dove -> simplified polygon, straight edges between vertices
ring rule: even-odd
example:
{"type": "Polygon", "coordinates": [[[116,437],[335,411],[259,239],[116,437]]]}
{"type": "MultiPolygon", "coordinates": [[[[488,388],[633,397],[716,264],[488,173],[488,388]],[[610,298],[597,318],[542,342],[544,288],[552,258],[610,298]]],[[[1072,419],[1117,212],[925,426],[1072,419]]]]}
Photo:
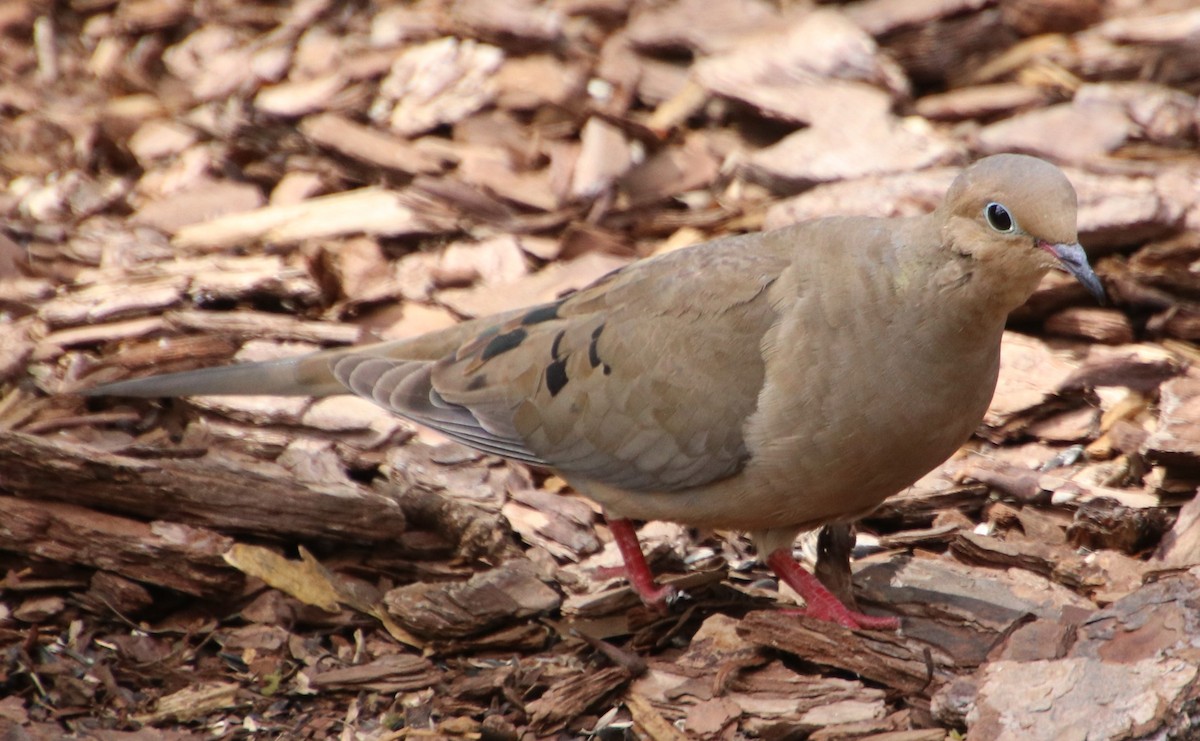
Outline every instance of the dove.
{"type": "Polygon", "coordinates": [[[632,263],[559,300],[470,321],[415,338],[318,352],[304,356],[119,381],[82,392],[91,395],[158,397],[215,394],[356,395],[484,453],[552,470],[603,508],[632,587],[647,604],[663,606],[674,590],[657,584],[640,547],[632,521],[667,520],[690,526],[748,532],[760,559],[805,599],[804,614],[854,629],[896,629],[900,621],[847,608],[793,557],[793,541],[804,530],[859,518],[948,459],[979,426],[996,387],[1002,334],[1008,314],[1027,300],[1049,269],[1066,270],[1101,302],[1105,293],[1077,239],[1075,191],[1060,168],[1032,156],[1005,154],[983,158],[960,172],[937,209],[925,215],[899,218],[830,217],[758,233],[730,236],[632,263]]]}

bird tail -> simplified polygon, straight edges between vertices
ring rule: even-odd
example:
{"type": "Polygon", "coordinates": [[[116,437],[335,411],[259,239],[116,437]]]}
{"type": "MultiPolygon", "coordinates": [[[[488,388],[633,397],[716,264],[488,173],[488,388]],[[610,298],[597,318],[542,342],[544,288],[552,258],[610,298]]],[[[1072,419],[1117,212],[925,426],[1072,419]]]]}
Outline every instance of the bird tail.
{"type": "Polygon", "coordinates": [[[238,395],[325,396],[348,393],[347,389],[333,377],[330,364],[347,351],[335,350],[282,359],[179,372],[144,378],[119,381],[78,391],[84,396],[120,396],[149,398],[223,394],[238,395]]]}
{"type": "Polygon", "coordinates": [[[332,364],[346,355],[353,354],[411,360],[437,360],[470,340],[483,330],[524,315],[528,310],[524,308],[469,321],[416,337],[362,346],[331,349],[296,357],[173,373],[115,382],[77,391],[84,396],[120,396],[148,398],[211,395],[235,395],[328,396],[350,393],[333,375],[332,364]]]}

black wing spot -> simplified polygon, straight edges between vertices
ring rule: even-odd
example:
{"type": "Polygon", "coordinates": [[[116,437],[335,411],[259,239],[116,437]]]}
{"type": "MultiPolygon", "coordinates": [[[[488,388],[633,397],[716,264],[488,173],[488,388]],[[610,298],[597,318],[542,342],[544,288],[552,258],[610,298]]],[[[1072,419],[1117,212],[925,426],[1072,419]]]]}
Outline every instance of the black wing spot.
{"type": "Polygon", "coordinates": [[[560,346],[565,334],[565,329],[557,334],[552,344],[551,350],[551,354],[554,359],[559,359],[560,346]]]}
{"type": "Polygon", "coordinates": [[[519,328],[506,333],[498,335],[489,341],[487,345],[482,352],[480,358],[485,361],[519,346],[527,338],[527,332],[523,329],[519,328]]]}
{"type": "Polygon", "coordinates": [[[484,329],[476,336],[475,341],[479,342],[493,338],[499,333],[500,327],[499,325],[493,325],[484,329]]]}
{"type": "Polygon", "coordinates": [[[553,320],[558,318],[558,311],[563,301],[554,303],[536,308],[530,311],[521,318],[521,324],[527,326],[553,320]]]}
{"type": "Polygon", "coordinates": [[[545,374],[547,387],[552,397],[557,396],[560,391],[565,387],[569,379],[566,370],[566,358],[559,359],[547,366],[545,374]]]}
{"type": "Polygon", "coordinates": [[[466,387],[468,391],[476,391],[482,389],[488,383],[486,374],[481,373],[471,377],[466,387]]]}
{"type": "MultiPolygon", "coordinates": [[[[591,334],[591,339],[588,350],[588,356],[591,367],[595,368],[601,365],[602,361],[598,352],[598,340],[605,326],[604,324],[600,324],[591,334]]],[[[606,365],[606,374],[611,371],[606,365]]]]}

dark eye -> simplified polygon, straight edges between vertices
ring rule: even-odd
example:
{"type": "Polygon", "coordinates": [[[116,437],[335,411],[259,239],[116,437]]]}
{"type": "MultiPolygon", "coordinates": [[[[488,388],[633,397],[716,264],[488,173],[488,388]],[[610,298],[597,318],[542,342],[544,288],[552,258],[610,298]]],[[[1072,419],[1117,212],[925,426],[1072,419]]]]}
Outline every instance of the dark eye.
{"type": "Polygon", "coordinates": [[[990,227],[999,232],[1005,233],[1012,232],[1015,227],[1015,223],[1008,211],[1003,205],[995,202],[991,202],[986,205],[984,211],[986,219],[990,227]]]}

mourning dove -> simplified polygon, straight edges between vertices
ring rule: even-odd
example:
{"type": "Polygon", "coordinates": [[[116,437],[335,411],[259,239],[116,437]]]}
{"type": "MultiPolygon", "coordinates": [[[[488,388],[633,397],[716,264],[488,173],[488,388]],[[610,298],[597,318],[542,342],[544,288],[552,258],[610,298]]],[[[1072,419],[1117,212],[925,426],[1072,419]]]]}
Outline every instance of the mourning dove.
{"type": "Polygon", "coordinates": [[[671,590],[655,585],[630,520],[667,520],[694,526],[748,531],[765,562],[805,599],[808,614],[854,628],[895,628],[899,621],[850,611],[792,558],[792,541],[804,529],[860,517],[947,459],[978,427],[995,389],[1005,317],[1028,298],[1049,268],[1066,269],[1100,299],[1104,292],[1076,238],[1076,193],[1060,169],[1034,157],[997,154],[965,168],[934,213],[912,218],[827,218],[765,232],[725,238],[633,263],[560,300],[465,323],[412,339],[254,363],[112,383],[84,393],[149,397],[213,394],[331,395],[350,392],[480,451],[553,470],[604,508],[632,585],[646,603],[662,603],[671,590]]]}

